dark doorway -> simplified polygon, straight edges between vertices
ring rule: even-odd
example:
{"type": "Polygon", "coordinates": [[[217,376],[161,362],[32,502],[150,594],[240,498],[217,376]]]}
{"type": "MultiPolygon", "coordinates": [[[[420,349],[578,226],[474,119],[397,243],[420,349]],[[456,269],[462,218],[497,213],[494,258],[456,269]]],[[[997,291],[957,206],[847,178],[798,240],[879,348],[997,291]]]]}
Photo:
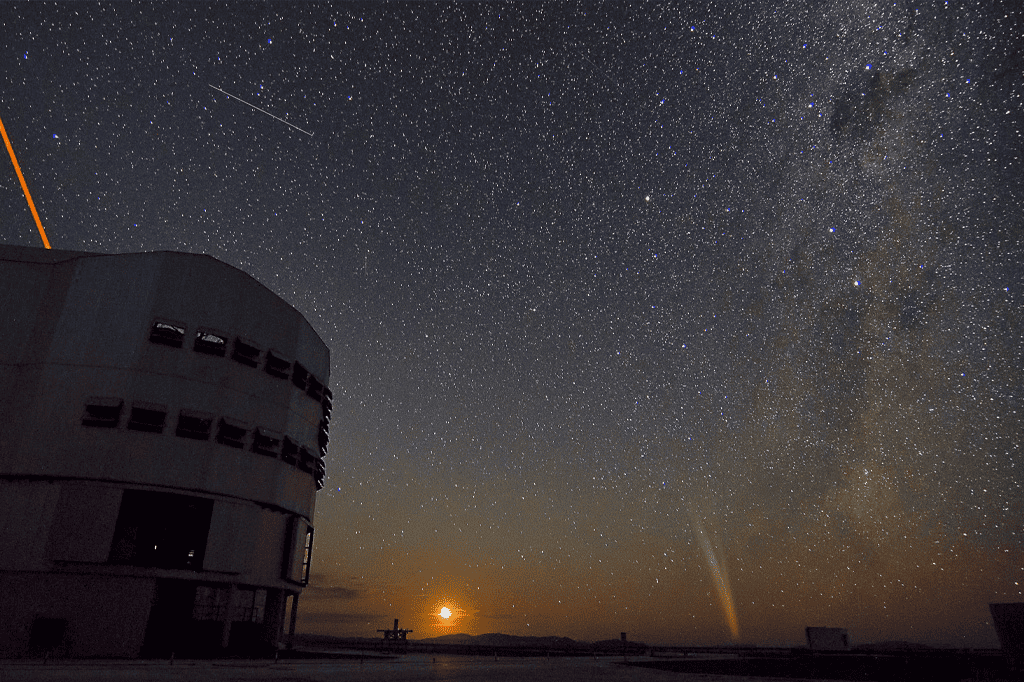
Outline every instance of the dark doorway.
{"type": "Polygon", "coordinates": [[[36,618],[32,624],[29,643],[30,655],[36,656],[41,655],[45,656],[55,653],[64,643],[67,626],[67,620],[54,618],[36,618]]]}
{"type": "Polygon", "coordinates": [[[153,658],[167,658],[173,653],[178,656],[191,655],[195,647],[194,642],[195,634],[192,627],[192,612],[195,595],[195,584],[174,580],[161,580],[157,582],[154,600],[146,630],[142,652],[142,657],[153,658]]]}

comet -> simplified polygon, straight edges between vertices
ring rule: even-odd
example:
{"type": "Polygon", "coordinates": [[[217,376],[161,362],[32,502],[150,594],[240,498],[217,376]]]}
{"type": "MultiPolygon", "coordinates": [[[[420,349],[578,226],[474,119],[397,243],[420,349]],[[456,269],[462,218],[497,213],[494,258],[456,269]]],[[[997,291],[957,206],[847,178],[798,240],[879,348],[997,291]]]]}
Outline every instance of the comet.
{"type": "Polygon", "coordinates": [[[212,88],[226,95],[231,98],[235,99],[258,111],[267,115],[309,136],[313,136],[313,133],[304,130],[282,118],[275,115],[270,112],[225,91],[211,84],[207,84],[212,88]]]}
{"type": "Polygon", "coordinates": [[[733,641],[739,641],[739,626],[728,576],[724,564],[720,564],[703,527],[695,512],[691,509],[690,513],[692,524],[703,551],[724,613],[730,629],[733,641]]]}

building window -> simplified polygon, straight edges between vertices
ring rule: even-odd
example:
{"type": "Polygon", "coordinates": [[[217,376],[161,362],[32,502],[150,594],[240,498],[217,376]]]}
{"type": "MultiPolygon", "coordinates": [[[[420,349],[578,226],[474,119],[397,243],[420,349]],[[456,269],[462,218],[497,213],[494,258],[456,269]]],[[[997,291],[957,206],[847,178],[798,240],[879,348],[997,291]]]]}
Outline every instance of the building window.
{"type": "Polygon", "coordinates": [[[322,394],[321,404],[324,416],[324,420],[329,423],[333,405],[333,394],[327,386],[324,386],[322,394]]]}
{"type": "Polygon", "coordinates": [[[115,428],[119,425],[120,417],[123,407],[123,400],[119,398],[105,397],[89,397],[86,403],[81,423],[85,426],[115,428]]]}
{"type": "Polygon", "coordinates": [[[227,614],[230,591],[227,587],[199,585],[196,589],[192,619],[202,621],[224,621],[227,614]]]}
{"type": "Polygon", "coordinates": [[[316,460],[315,465],[314,480],[316,485],[316,489],[319,490],[323,489],[325,484],[325,461],[321,458],[316,460]]]}
{"type": "Polygon", "coordinates": [[[216,439],[218,443],[232,447],[239,448],[244,448],[245,444],[245,437],[248,429],[244,423],[223,416],[219,421],[216,439]]]}
{"type": "Polygon", "coordinates": [[[291,368],[291,362],[271,349],[267,354],[265,369],[266,373],[279,378],[288,379],[291,368]]]}
{"type": "Polygon", "coordinates": [[[109,557],[110,563],[159,568],[201,570],[212,516],[213,500],[202,498],[144,490],[124,490],[109,557]]]}
{"type": "Polygon", "coordinates": [[[322,401],[322,393],[324,386],[314,375],[310,374],[306,391],[308,395],[319,403],[322,401]]]}
{"type": "Polygon", "coordinates": [[[299,363],[295,361],[292,373],[292,383],[300,390],[305,391],[307,387],[310,376],[309,372],[299,363]]]}
{"type": "Polygon", "coordinates": [[[303,551],[302,568],[302,574],[301,581],[304,586],[308,585],[310,573],[313,542],[313,528],[307,524],[303,551]]]}
{"type": "Polygon", "coordinates": [[[282,455],[282,460],[293,466],[297,464],[299,453],[299,449],[297,444],[289,438],[285,437],[283,442],[282,455]]]}
{"type": "Polygon", "coordinates": [[[232,359],[243,364],[254,368],[258,367],[261,353],[260,348],[255,345],[243,340],[240,338],[235,338],[232,359]]]}
{"type": "Polygon", "coordinates": [[[237,588],[234,591],[234,601],[230,604],[232,592],[230,586],[211,586],[201,585],[196,588],[192,618],[199,621],[225,621],[263,623],[266,607],[267,593],[266,589],[237,588]]]}
{"type": "Polygon", "coordinates": [[[186,329],[184,324],[166,321],[157,320],[152,325],[149,339],[151,342],[178,348],[182,347],[186,329]]]}
{"type": "Polygon", "coordinates": [[[299,468],[305,472],[310,474],[314,473],[316,457],[304,447],[301,447],[299,453],[299,468]]]}
{"type": "Polygon", "coordinates": [[[198,331],[195,339],[193,348],[197,352],[223,357],[226,355],[227,337],[219,334],[208,331],[198,331]]]}
{"type": "Polygon", "coordinates": [[[313,529],[306,520],[300,517],[293,517],[290,527],[283,576],[287,580],[304,585],[308,584],[312,553],[313,539],[313,529]]]}
{"type": "Polygon", "coordinates": [[[199,440],[207,440],[210,438],[214,417],[204,413],[182,410],[179,415],[175,434],[180,437],[189,438],[199,440]]]}
{"type": "Polygon", "coordinates": [[[282,443],[282,439],[281,435],[258,426],[254,431],[252,451],[264,455],[276,458],[280,454],[282,443]]]}
{"type": "Polygon", "coordinates": [[[235,598],[230,619],[236,621],[258,623],[263,623],[266,605],[267,591],[263,589],[254,589],[238,588],[235,592],[235,598]]]}
{"type": "Polygon", "coordinates": [[[325,457],[327,453],[327,449],[329,442],[329,434],[326,421],[322,420],[320,423],[318,433],[318,445],[321,457],[325,457]]]}
{"type": "Polygon", "coordinates": [[[147,403],[133,403],[129,419],[127,425],[127,429],[152,433],[162,433],[164,428],[167,411],[166,406],[158,405],[147,403]]]}

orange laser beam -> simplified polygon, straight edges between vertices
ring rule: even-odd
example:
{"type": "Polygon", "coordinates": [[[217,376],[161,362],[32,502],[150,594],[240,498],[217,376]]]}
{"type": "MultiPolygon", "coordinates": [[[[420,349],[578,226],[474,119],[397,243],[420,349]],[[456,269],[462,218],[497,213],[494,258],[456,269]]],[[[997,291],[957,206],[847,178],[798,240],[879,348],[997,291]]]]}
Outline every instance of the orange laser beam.
{"type": "Polygon", "coordinates": [[[17,160],[11,143],[1,120],[0,121],[0,133],[2,136],[28,203],[31,212],[36,224],[44,245],[46,249],[52,249],[44,229],[31,196],[25,180],[17,160]]]}

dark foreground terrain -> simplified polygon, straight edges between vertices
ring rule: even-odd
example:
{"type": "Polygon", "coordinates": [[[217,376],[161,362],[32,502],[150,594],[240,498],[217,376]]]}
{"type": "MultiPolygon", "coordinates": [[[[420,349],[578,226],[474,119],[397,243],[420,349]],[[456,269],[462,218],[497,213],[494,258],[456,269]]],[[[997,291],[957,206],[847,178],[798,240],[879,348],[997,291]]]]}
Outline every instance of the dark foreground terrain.
{"type": "Polygon", "coordinates": [[[39,660],[0,661],[0,679],[4,682],[301,682],[512,682],[523,680],[542,682],[649,682],[767,682],[773,679],[811,679],[896,681],[953,680],[1021,680],[1006,669],[1001,657],[988,654],[948,656],[940,655],[875,656],[842,654],[759,657],[731,654],[691,654],[670,658],[630,657],[626,663],[621,656],[472,656],[416,654],[384,656],[350,650],[336,652],[325,659],[306,651],[307,658],[271,660],[55,661],[44,662],[39,660]]]}
{"type": "Polygon", "coordinates": [[[742,655],[711,658],[650,658],[631,661],[629,665],[678,673],[798,679],[873,681],[877,682],[926,680],[930,682],[957,682],[961,680],[1010,680],[1021,679],[1020,675],[1013,675],[1002,656],[993,652],[962,652],[942,651],[875,654],[856,653],[814,654],[805,651],[786,655],[742,655]]]}

